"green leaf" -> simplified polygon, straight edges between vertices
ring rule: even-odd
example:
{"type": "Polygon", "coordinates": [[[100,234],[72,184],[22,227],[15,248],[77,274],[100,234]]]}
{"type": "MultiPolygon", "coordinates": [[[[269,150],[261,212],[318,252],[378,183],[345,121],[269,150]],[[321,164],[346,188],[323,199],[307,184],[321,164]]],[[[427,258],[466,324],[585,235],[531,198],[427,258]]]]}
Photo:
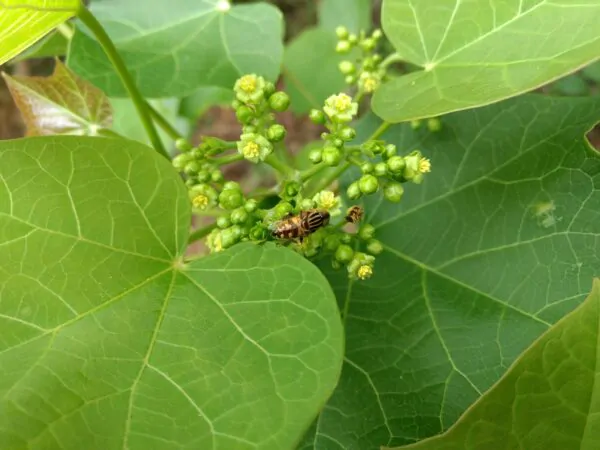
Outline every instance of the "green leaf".
{"type": "Polygon", "coordinates": [[[600,83],[600,61],[591,64],[586,67],[582,70],[583,75],[589,79],[597,83],[600,83]]]}
{"type": "Polygon", "coordinates": [[[371,28],[372,24],[371,16],[372,12],[372,4],[371,0],[323,0],[318,4],[319,20],[319,25],[321,28],[333,31],[339,26],[345,26],[350,32],[357,33],[362,30],[367,31],[371,28]]]}
{"type": "Polygon", "coordinates": [[[536,88],[573,71],[598,58],[600,10],[600,3],[595,0],[576,2],[561,0],[550,2],[543,0],[519,1],[491,0],[480,7],[474,7],[472,3],[446,0],[424,0],[417,2],[409,0],[384,0],[381,25],[399,53],[407,61],[419,66],[423,69],[395,79],[384,85],[375,93],[372,106],[375,113],[387,121],[398,122],[434,116],[489,104],[536,88]]]}
{"type": "Polygon", "coordinates": [[[54,57],[62,56],[66,55],[69,41],[63,34],[57,31],[54,31],[49,34],[21,53],[11,60],[11,63],[22,61],[30,59],[54,57]]]}
{"type": "Polygon", "coordinates": [[[575,73],[562,78],[556,81],[552,87],[552,90],[564,95],[577,96],[581,96],[589,94],[589,88],[585,80],[579,73],[575,73]]]}
{"type": "MultiPolygon", "coordinates": [[[[500,378],[514,360],[541,334],[583,300],[600,265],[600,158],[583,137],[600,116],[600,99],[556,98],[532,95],[442,117],[443,130],[432,134],[424,127],[413,131],[409,124],[393,125],[383,138],[397,145],[402,155],[419,148],[431,161],[432,169],[421,185],[408,184],[400,205],[383,202],[380,195],[365,199],[366,222],[376,226],[375,237],[383,242],[386,250],[375,261],[373,279],[349,284],[345,273],[325,269],[345,316],[346,345],[345,362],[340,383],[304,443],[304,449],[354,448],[367,449],[408,444],[447,430],[460,415],[500,378]]],[[[360,142],[381,124],[370,115],[358,127],[360,142]]],[[[504,448],[499,442],[487,449],[504,448]]]]}
{"type": "Polygon", "coordinates": [[[120,139],[61,136],[0,142],[0,293],[0,447],[4,449],[178,449],[292,449],[337,382],[342,354],[342,330],[332,291],[318,269],[294,252],[272,245],[241,244],[223,253],[190,262],[182,262],[190,221],[190,206],[185,187],[169,163],[144,145],[120,139]]]}
{"type": "Polygon", "coordinates": [[[73,72],[57,59],[53,74],[49,77],[37,77],[19,76],[11,77],[6,74],[2,74],[27,126],[27,136],[40,135],[71,134],[80,135],[97,135],[102,128],[110,128],[112,121],[112,110],[108,99],[103,92],[88,82],[76,76],[73,72]]]}
{"type": "MultiPolygon", "coordinates": [[[[274,81],[279,74],[283,50],[282,38],[283,30],[282,16],[279,10],[273,6],[262,3],[234,6],[227,11],[219,10],[224,1],[208,0],[191,2],[187,0],[149,0],[144,3],[144,14],[140,14],[139,0],[111,0],[92,4],[91,10],[111,37],[144,96],[151,98],[181,96],[191,93],[201,86],[216,86],[231,88],[238,77],[247,73],[256,73],[274,81]]],[[[128,94],[97,41],[79,29],[73,39],[67,62],[75,71],[101,88],[111,97],[122,97],[128,94]]]]}
{"type": "Polygon", "coordinates": [[[402,448],[408,450],[486,450],[490,448],[502,449],[550,449],[573,450],[598,448],[600,444],[598,415],[600,411],[600,391],[596,385],[600,377],[600,369],[597,364],[600,354],[600,280],[596,278],[592,292],[584,303],[543,335],[521,356],[500,381],[483,396],[452,428],[442,435],[402,448]]]}
{"type": "Polygon", "coordinates": [[[3,0],[0,4],[0,65],[17,55],[36,42],[58,25],[75,15],[80,5],[80,0],[3,0]]]}
{"type": "Polygon", "coordinates": [[[312,108],[322,108],[325,99],[331,95],[338,93],[346,88],[344,77],[338,69],[338,64],[346,58],[335,52],[336,38],[334,34],[318,28],[314,28],[305,31],[290,43],[285,52],[284,59],[284,78],[287,91],[291,99],[291,109],[296,113],[306,113],[312,108]]]}
{"type": "Polygon", "coordinates": [[[219,105],[221,106],[230,104],[234,98],[233,90],[219,87],[202,87],[197,90],[188,96],[182,99],[181,104],[180,113],[182,116],[194,121],[204,114],[210,107],[219,105]]]}

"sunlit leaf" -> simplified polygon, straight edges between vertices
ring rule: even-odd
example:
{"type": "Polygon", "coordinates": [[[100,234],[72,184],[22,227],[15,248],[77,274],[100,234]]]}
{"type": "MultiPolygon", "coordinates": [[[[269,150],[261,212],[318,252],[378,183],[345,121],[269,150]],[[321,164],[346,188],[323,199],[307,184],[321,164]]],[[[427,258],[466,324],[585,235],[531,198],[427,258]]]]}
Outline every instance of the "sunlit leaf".
{"type": "Polygon", "coordinates": [[[12,95],[24,119],[28,136],[39,135],[72,134],[79,135],[96,135],[101,128],[109,128],[112,122],[112,110],[108,99],[103,92],[88,82],[78,77],[68,68],[56,59],[54,73],[49,77],[10,76],[2,74],[12,95]]]}
{"type": "Polygon", "coordinates": [[[53,57],[62,56],[66,55],[69,41],[63,34],[57,31],[53,31],[11,60],[12,63],[29,59],[53,57]]]}

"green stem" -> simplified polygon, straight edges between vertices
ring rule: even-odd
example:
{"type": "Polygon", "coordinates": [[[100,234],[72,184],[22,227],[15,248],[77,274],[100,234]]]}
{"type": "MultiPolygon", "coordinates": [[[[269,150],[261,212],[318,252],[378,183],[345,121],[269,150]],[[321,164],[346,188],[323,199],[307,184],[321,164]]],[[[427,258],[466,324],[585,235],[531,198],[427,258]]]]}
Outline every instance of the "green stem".
{"type": "Polygon", "coordinates": [[[350,167],[351,163],[349,162],[345,162],[339,165],[336,170],[332,172],[327,176],[321,179],[314,189],[306,196],[311,197],[330,186],[333,182],[337,179],[350,167]]]}
{"type": "Polygon", "coordinates": [[[391,125],[391,123],[387,122],[382,122],[382,123],[375,131],[367,140],[368,141],[374,140],[381,136],[391,125]]]}
{"type": "Polygon", "coordinates": [[[183,138],[177,129],[157,110],[153,106],[146,102],[146,107],[155,123],[164,131],[174,140],[177,140],[183,138]]]}
{"type": "Polygon", "coordinates": [[[100,23],[88,9],[82,4],[79,9],[77,16],[93,33],[102,47],[118,74],[135,106],[141,121],[155,150],[165,157],[170,158],[164,147],[155,128],[149,111],[148,111],[146,102],[137,88],[133,79],[127,69],[116,48],[108,35],[100,23]]]}
{"type": "Polygon", "coordinates": [[[211,231],[216,228],[216,223],[214,223],[207,226],[197,229],[191,233],[188,239],[188,244],[190,244],[199,240],[210,234],[211,231]]]}
{"type": "Polygon", "coordinates": [[[57,31],[61,34],[68,40],[70,41],[72,38],[74,34],[74,29],[67,23],[69,22],[65,22],[57,26],[57,31]]]}
{"type": "Polygon", "coordinates": [[[403,59],[399,53],[392,53],[381,62],[380,68],[385,69],[390,65],[397,62],[401,62],[404,60],[403,59]]]}
{"type": "Polygon", "coordinates": [[[240,153],[236,153],[234,154],[228,155],[218,158],[210,158],[209,161],[219,166],[220,166],[224,165],[243,160],[244,159],[243,155],[239,154],[240,153]]]}
{"type": "Polygon", "coordinates": [[[321,163],[322,164],[317,164],[308,169],[300,173],[300,179],[303,183],[307,181],[315,175],[326,169],[327,167],[325,164],[321,163]]]}
{"type": "Polygon", "coordinates": [[[284,163],[272,154],[263,161],[281,174],[283,178],[293,178],[293,174],[294,170],[291,167],[284,163]]]}

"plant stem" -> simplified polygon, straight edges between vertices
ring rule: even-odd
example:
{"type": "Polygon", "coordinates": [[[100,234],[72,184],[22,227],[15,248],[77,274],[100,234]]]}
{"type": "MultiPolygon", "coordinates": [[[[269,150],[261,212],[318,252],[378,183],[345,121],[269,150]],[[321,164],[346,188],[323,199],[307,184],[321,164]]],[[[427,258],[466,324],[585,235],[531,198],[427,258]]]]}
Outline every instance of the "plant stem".
{"type": "Polygon", "coordinates": [[[146,107],[155,123],[164,131],[174,140],[182,139],[182,137],[178,130],[157,110],[153,106],[146,102],[146,107]]]}
{"type": "Polygon", "coordinates": [[[302,172],[301,171],[300,178],[301,182],[305,182],[311,178],[315,175],[326,169],[327,167],[325,164],[321,163],[322,164],[317,164],[306,170],[302,172]]]}
{"type": "Polygon", "coordinates": [[[289,166],[284,163],[272,154],[263,161],[274,169],[281,174],[283,178],[292,178],[294,170],[289,166]]]}
{"type": "Polygon", "coordinates": [[[74,31],[72,27],[66,22],[62,23],[57,26],[57,31],[65,37],[66,39],[70,41],[74,35],[74,31]]]}
{"type": "Polygon", "coordinates": [[[396,62],[400,62],[404,60],[403,59],[400,55],[400,54],[396,52],[391,54],[381,62],[380,68],[385,69],[390,65],[396,62]]]}
{"type": "Polygon", "coordinates": [[[88,9],[82,4],[79,9],[77,16],[93,33],[102,47],[111,63],[114,67],[135,106],[141,121],[155,150],[168,159],[169,156],[164,147],[155,128],[147,106],[146,102],[137,88],[133,79],[128,71],[115,46],[106,32],[100,23],[88,9]]]}
{"type": "Polygon", "coordinates": [[[345,162],[339,165],[336,170],[332,172],[327,176],[321,179],[317,186],[306,196],[311,197],[330,186],[334,181],[338,178],[351,166],[351,162],[345,162]]]}
{"type": "Polygon", "coordinates": [[[382,123],[373,133],[367,140],[368,141],[374,140],[381,136],[391,125],[391,123],[387,122],[382,122],[382,123]]]}
{"type": "Polygon", "coordinates": [[[197,229],[191,233],[188,239],[188,244],[190,244],[203,238],[209,234],[212,230],[216,228],[216,223],[214,223],[207,226],[197,229]]]}
{"type": "Polygon", "coordinates": [[[244,159],[243,155],[239,154],[240,153],[236,153],[234,154],[228,155],[218,158],[210,158],[209,161],[219,166],[225,165],[231,163],[243,160],[244,159]]]}

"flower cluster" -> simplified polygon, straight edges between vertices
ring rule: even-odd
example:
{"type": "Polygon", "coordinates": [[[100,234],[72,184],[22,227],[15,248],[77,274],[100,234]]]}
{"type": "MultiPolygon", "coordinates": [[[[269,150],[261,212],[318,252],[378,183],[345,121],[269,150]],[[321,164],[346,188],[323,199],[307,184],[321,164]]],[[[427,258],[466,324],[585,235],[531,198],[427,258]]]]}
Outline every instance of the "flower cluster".
{"type": "Polygon", "coordinates": [[[274,84],[266,81],[260,76],[249,74],[238,79],[234,86],[234,90],[236,97],[232,105],[236,111],[236,117],[243,128],[242,134],[237,144],[238,152],[246,159],[254,163],[265,160],[274,150],[274,144],[283,140],[286,134],[286,130],[282,125],[273,123],[274,117],[273,112],[281,112],[286,110],[290,104],[290,100],[287,94],[281,91],[276,91],[274,84]]]}
{"type": "Polygon", "coordinates": [[[383,34],[378,28],[368,37],[364,31],[358,35],[352,34],[344,27],[337,27],[336,33],[339,40],[336,47],[336,51],[341,54],[348,54],[355,48],[360,49],[360,55],[354,61],[348,60],[342,61],[339,65],[339,69],[345,76],[346,83],[350,85],[355,85],[361,95],[373,93],[386,79],[386,64],[381,55],[376,52],[377,45],[383,34]]]}

